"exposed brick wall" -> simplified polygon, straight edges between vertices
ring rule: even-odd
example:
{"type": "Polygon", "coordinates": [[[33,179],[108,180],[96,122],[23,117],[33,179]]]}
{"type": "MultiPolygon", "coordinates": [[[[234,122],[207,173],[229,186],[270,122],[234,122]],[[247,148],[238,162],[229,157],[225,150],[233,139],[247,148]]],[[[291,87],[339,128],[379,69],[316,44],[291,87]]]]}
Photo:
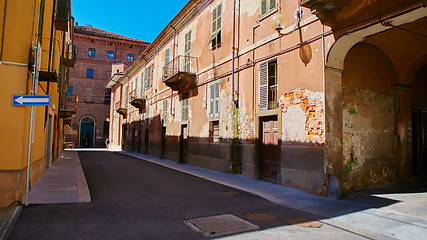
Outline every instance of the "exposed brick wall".
{"type": "Polygon", "coordinates": [[[125,37],[121,38],[114,38],[82,33],[77,31],[74,34],[73,42],[77,52],[77,60],[73,69],[70,69],[70,77],[69,86],[73,86],[73,94],[78,98],[77,111],[71,122],[72,134],[66,135],[66,141],[73,141],[78,147],[79,141],[80,122],[83,117],[89,116],[95,119],[95,142],[94,146],[101,147],[105,146],[105,138],[108,137],[108,130],[104,134],[104,122],[109,116],[109,102],[104,103],[105,97],[105,86],[108,80],[111,76],[112,63],[121,63],[132,64],[132,61],[128,61],[128,54],[133,54],[135,60],[145,50],[149,43],[135,40],[130,40],[125,37]],[[86,78],[87,69],[94,69],[93,78],[86,78]],[[88,56],[88,51],[89,47],[95,49],[95,56],[88,56]],[[107,51],[114,51],[114,59],[107,58],[107,51]]]}
{"type": "Polygon", "coordinates": [[[280,96],[279,105],[282,110],[282,115],[284,119],[282,119],[283,124],[282,129],[283,134],[282,141],[285,142],[308,142],[322,144],[324,143],[325,136],[324,119],[324,93],[320,92],[313,92],[307,89],[296,89],[280,96]],[[287,121],[289,122],[293,121],[298,124],[292,123],[288,124],[287,121]]]}

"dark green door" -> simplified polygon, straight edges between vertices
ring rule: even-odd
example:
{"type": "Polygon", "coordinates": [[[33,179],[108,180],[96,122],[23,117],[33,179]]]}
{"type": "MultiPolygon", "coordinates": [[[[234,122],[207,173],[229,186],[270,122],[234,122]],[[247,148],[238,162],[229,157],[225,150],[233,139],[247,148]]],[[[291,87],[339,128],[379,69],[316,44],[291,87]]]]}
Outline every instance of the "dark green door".
{"type": "Polygon", "coordinates": [[[85,117],[81,120],[80,129],[80,146],[83,147],[93,147],[94,133],[94,122],[93,118],[89,117],[85,117]]]}

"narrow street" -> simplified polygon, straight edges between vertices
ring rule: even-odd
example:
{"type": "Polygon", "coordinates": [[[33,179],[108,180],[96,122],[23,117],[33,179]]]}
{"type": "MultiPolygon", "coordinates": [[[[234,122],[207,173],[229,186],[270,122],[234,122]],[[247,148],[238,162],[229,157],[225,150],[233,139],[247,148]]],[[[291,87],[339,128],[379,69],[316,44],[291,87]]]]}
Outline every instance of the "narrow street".
{"type": "Polygon", "coordinates": [[[236,190],[134,158],[121,155],[116,153],[100,152],[80,152],[79,154],[89,187],[92,199],[92,203],[37,205],[32,205],[23,208],[10,239],[200,239],[204,238],[202,234],[193,230],[183,223],[184,220],[226,214],[232,214],[247,221],[245,215],[249,213],[262,213],[277,217],[276,221],[251,221],[262,229],[286,225],[288,218],[299,217],[310,217],[301,212],[280,206],[256,196],[236,190]]]}

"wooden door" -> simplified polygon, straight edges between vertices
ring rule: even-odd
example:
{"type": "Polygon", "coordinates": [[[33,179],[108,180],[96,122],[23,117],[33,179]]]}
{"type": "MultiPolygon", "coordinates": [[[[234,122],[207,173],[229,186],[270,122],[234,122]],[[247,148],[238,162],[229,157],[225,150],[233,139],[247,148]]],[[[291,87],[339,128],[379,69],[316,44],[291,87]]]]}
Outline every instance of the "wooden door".
{"type": "Polygon", "coordinates": [[[261,120],[261,136],[262,140],[261,153],[261,164],[260,169],[261,175],[261,180],[266,181],[273,182],[277,182],[278,164],[278,150],[279,152],[278,143],[278,124],[277,117],[269,117],[261,120]]]}
{"type": "Polygon", "coordinates": [[[413,175],[421,175],[427,173],[427,109],[415,109],[412,114],[412,137],[413,155],[412,153],[413,161],[412,163],[413,167],[413,175]]]}

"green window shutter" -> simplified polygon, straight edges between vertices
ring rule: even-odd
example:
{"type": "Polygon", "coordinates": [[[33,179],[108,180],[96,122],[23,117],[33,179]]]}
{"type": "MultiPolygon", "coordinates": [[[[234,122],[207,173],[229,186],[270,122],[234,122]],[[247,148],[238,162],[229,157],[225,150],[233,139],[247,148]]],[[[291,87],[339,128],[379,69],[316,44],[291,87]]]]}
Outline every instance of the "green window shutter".
{"type": "Polygon", "coordinates": [[[217,8],[214,8],[212,15],[212,32],[215,32],[217,29],[216,19],[217,17],[217,8]]]}
{"type": "Polygon", "coordinates": [[[128,86],[126,86],[125,91],[125,102],[124,107],[127,108],[128,100],[128,93],[129,89],[128,91],[128,86]]]}
{"type": "Polygon", "coordinates": [[[150,65],[149,68],[149,78],[148,76],[149,80],[148,80],[149,82],[149,88],[152,87],[153,79],[153,65],[150,65]]]}
{"type": "Polygon", "coordinates": [[[167,65],[170,61],[170,48],[169,48],[165,50],[165,61],[164,59],[165,63],[163,64],[167,65]]]}
{"type": "Polygon", "coordinates": [[[184,63],[184,71],[189,72],[190,70],[190,65],[191,47],[191,31],[190,31],[185,34],[185,46],[184,63]]]}
{"type": "Polygon", "coordinates": [[[260,89],[259,95],[259,99],[260,97],[259,103],[260,109],[267,109],[268,105],[268,62],[267,62],[260,64],[260,82],[259,91],[260,89]]]}
{"type": "Polygon", "coordinates": [[[268,0],[261,0],[260,13],[260,17],[262,17],[268,13],[268,9],[267,6],[268,0]]]}
{"type": "Polygon", "coordinates": [[[213,117],[214,113],[214,84],[212,84],[214,83],[210,84],[210,116],[213,117]]]}
{"type": "Polygon", "coordinates": [[[166,124],[167,116],[168,105],[168,101],[166,98],[163,102],[163,109],[162,113],[163,117],[163,123],[166,124]]]}
{"type": "Polygon", "coordinates": [[[221,22],[222,8],[222,4],[220,4],[219,6],[218,4],[217,11],[217,19],[216,23],[217,27],[216,30],[222,29],[221,28],[221,22]]]}
{"type": "Polygon", "coordinates": [[[219,85],[220,87],[219,82],[216,82],[214,85],[215,90],[214,93],[215,93],[214,96],[214,112],[217,118],[219,111],[219,85]]]}
{"type": "Polygon", "coordinates": [[[270,0],[269,5],[269,13],[277,9],[277,0],[270,0]]]}
{"type": "Polygon", "coordinates": [[[141,90],[144,89],[144,73],[142,70],[141,75],[141,90]]]}
{"type": "Polygon", "coordinates": [[[41,0],[40,3],[39,9],[40,11],[38,27],[38,36],[40,44],[42,42],[43,28],[44,13],[45,5],[45,0],[41,0]]]}
{"type": "Polygon", "coordinates": [[[135,80],[135,89],[138,89],[138,77],[136,77],[135,80]]]}
{"type": "Polygon", "coordinates": [[[146,88],[147,90],[148,86],[148,68],[145,68],[144,73],[144,88],[146,88]]]}

